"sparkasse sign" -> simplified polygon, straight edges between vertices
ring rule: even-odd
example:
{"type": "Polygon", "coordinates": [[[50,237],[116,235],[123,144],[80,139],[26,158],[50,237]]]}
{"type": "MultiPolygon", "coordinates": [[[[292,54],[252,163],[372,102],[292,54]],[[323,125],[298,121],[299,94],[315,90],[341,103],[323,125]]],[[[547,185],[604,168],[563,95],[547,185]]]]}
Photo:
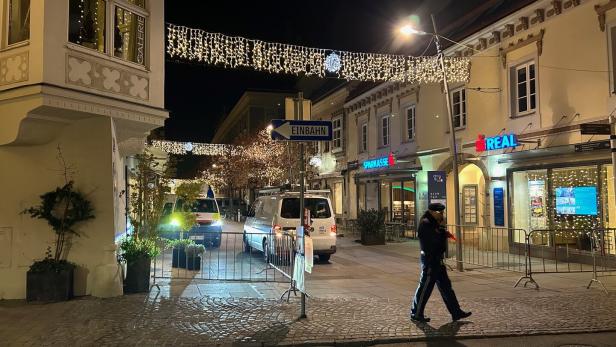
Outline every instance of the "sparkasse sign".
{"type": "Polygon", "coordinates": [[[518,146],[518,142],[516,134],[510,134],[502,135],[491,137],[486,137],[482,134],[480,134],[477,139],[475,143],[476,151],[479,152],[509,148],[514,148],[518,146]]]}
{"type": "Polygon", "coordinates": [[[382,157],[377,158],[364,161],[362,165],[364,170],[365,170],[388,167],[394,166],[396,162],[393,153],[390,153],[388,156],[382,157]]]}

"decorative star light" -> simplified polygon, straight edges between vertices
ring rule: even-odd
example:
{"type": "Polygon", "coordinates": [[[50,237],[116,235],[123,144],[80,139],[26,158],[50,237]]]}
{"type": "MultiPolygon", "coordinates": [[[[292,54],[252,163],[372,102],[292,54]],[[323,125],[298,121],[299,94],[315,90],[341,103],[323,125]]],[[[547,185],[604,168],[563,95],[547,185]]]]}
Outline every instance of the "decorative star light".
{"type": "Polygon", "coordinates": [[[325,62],[325,68],[327,72],[332,73],[339,73],[339,72],[341,68],[341,60],[339,55],[334,52],[332,52],[326,57],[325,62]]]}

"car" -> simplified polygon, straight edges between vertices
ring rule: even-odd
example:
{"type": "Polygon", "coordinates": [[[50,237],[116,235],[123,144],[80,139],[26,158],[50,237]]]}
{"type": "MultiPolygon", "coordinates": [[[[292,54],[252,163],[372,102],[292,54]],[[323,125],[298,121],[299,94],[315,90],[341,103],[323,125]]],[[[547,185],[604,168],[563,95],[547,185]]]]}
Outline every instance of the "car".
{"type": "Polygon", "coordinates": [[[196,216],[196,225],[188,231],[183,234],[183,238],[187,238],[192,240],[198,244],[202,244],[206,246],[210,245],[216,248],[221,245],[223,223],[217,201],[213,198],[209,198],[201,195],[191,206],[184,206],[184,202],[181,198],[176,202],[175,211],[182,211],[193,212],[196,216]]]}
{"type": "MultiPolygon", "coordinates": [[[[277,255],[281,248],[275,243],[280,242],[280,236],[285,234],[294,235],[296,228],[300,223],[300,198],[298,192],[282,192],[269,195],[261,196],[256,199],[249,210],[244,226],[244,249],[247,253],[253,249],[263,252],[264,260],[269,261],[273,255],[277,255]]],[[[305,208],[309,210],[311,222],[309,232],[313,242],[313,253],[318,256],[320,261],[327,262],[336,251],[336,235],[337,229],[330,198],[321,194],[307,191],[304,198],[305,208]]]]}

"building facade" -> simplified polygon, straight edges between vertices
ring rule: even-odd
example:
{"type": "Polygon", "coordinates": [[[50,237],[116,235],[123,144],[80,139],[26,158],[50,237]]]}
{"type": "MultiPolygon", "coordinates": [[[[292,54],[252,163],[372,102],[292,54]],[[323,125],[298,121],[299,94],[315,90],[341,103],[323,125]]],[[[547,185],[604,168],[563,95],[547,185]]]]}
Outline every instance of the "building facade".
{"type": "MultiPolygon", "coordinates": [[[[488,26],[446,50],[446,54],[468,56],[471,60],[470,80],[465,84],[449,85],[459,160],[460,197],[453,196],[448,118],[442,87],[438,84],[416,85],[384,83],[344,103],[348,121],[347,162],[358,161],[358,169],[352,170],[348,193],[356,203],[350,214],[353,219],[359,209],[386,208],[389,220],[401,219],[405,223],[415,223],[431,199],[442,199],[438,185],[446,184],[446,204],[452,207],[454,198],[459,198],[461,223],[467,225],[516,228],[528,231],[545,228],[588,228],[616,226],[613,174],[608,141],[609,134],[588,134],[589,125],[605,129],[616,108],[614,61],[616,26],[616,2],[605,0],[583,1],[538,1],[488,26]]],[[[503,242],[518,243],[525,241],[512,234],[503,242]]],[[[453,222],[453,211],[448,209],[448,220],[453,222]]]]}
{"type": "Polygon", "coordinates": [[[252,91],[245,91],[230,112],[223,120],[217,128],[211,143],[230,144],[235,143],[239,137],[255,133],[266,128],[270,123],[272,119],[284,119],[286,97],[294,97],[294,93],[286,92],[252,91]]]}
{"type": "Polygon", "coordinates": [[[347,135],[344,131],[349,129],[343,125],[348,121],[344,111],[344,104],[349,95],[349,91],[354,87],[354,83],[345,83],[313,101],[311,112],[311,119],[332,121],[332,141],[317,143],[316,155],[311,158],[309,162],[315,175],[309,184],[314,189],[328,189],[332,191],[331,203],[338,222],[348,218],[348,208],[350,204],[347,186],[348,181],[346,153],[347,147],[346,143],[347,135]]]}
{"type": "Polygon", "coordinates": [[[64,180],[58,173],[57,148],[61,149],[64,158],[74,172],[75,186],[93,203],[95,218],[78,226],[82,236],[73,240],[68,259],[76,264],[75,295],[107,296],[121,294],[121,285],[115,253],[117,238],[126,231],[126,193],[125,183],[127,158],[142,150],[149,131],[163,125],[168,113],[164,108],[164,1],[126,0],[4,0],[0,9],[0,164],[0,183],[3,193],[0,211],[0,299],[25,298],[26,272],[33,261],[42,259],[48,246],[53,246],[53,232],[47,224],[20,214],[23,209],[38,204],[40,195],[64,184],[64,180]]]}

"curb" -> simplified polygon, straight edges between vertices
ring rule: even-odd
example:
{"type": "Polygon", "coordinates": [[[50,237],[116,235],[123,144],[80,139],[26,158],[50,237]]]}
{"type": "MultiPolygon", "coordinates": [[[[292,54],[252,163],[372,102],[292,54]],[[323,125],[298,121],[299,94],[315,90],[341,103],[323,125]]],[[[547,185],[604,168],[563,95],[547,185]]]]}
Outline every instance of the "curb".
{"type": "MultiPolygon", "coordinates": [[[[371,346],[381,344],[388,344],[433,341],[464,340],[475,339],[507,338],[512,337],[552,335],[579,334],[616,332],[616,329],[600,329],[590,329],[582,330],[578,329],[569,331],[554,331],[552,332],[546,331],[507,333],[500,333],[475,335],[445,336],[428,336],[406,337],[387,337],[372,339],[327,340],[319,340],[300,342],[296,341],[292,342],[285,342],[276,344],[276,346],[295,346],[299,345],[306,346],[327,346],[356,347],[371,346]]],[[[261,346],[268,346],[262,342],[261,346]]],[[[243,344],[238,346],[244,346],[243,344]]]]}

